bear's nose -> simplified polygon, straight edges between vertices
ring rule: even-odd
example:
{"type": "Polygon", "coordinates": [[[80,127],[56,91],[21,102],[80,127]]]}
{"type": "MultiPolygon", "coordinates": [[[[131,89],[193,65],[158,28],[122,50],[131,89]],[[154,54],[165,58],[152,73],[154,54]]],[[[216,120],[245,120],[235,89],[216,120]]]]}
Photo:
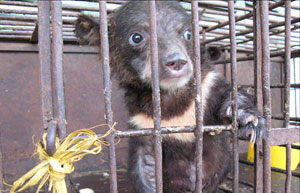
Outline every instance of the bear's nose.
{"type": "Polygon", "coordinates": [[[165,62],[164,61],[165,66],[171,70],[172,71],[179,71],[183,69],[186,65],[187,64],[187,60],[185,56],[183,54],[179,53],[173,53],[175,54],[171,54],[167,56],[165,62]]]}

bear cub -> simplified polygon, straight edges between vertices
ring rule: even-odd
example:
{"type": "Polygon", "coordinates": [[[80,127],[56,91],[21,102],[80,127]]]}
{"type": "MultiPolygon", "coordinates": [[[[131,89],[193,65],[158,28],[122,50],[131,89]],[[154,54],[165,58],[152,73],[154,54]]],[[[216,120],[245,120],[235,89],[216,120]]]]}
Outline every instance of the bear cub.
{"type": "MultiPolygon", "coordinates": [[[[149,25],[147,1],[131,1],[121,6],[117,11],[112,14],[109,20],[109,45],[111,70],[118,80],[120,86],[125,92],[124,99],[131,118],[128,122],[129,129],[138,129],[153,128],[152,88],[149,25]]],[[[160,87],[161,91],[161,127],[192,126],[196,124],[195,111],[195,87],[192,42],[193,37],[191,32],[192,22],[191,16],[177,1],[157,1],[156,5],[160,87]]],[[[163,135],[162,145],[163,153],[163,193],[171,193],[195,192],[195,171],[195,137],[193,133],[176,133],[163,135]]],[[[202,87],[203,120],[205,125],[218,125],[230,123],[232,116],[231,103],[231,88],[221,75],[215,72],[211,63],[219,58],[221,51],[217,48],[206,48],[201,50],[202,87]]],[[[217,191],[218,186],[229,172],[232,160],[231,135],[229,131],[224,131],[214,136],[207,133],[203,134],[203,193],[209,193],[217,191]]],[[[153,141],[153,136],[130,137],[128,168],[130,176],[134,184],[136,193],[155,193],[155,167],[153,141]]],[[[265,129],[263,118],[247,94],[240,91],[237,97],[239,133],[241,137],[247,138],[251,134],[259,141],[265,129]]],[[[93,45],[100,45],[99,34],[99,24],[90,17],[82,15],[77,19],[75,33],[82,43],[93,45]]]]}

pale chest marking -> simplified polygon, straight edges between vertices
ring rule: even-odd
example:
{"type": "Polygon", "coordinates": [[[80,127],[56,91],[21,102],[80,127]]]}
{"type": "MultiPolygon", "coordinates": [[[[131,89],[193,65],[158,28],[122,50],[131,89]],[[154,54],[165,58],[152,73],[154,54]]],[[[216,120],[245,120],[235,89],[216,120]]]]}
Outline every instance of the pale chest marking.
{"type": "MultiPolygon", "coordinates": [[[[195,108],[195,103],[196,102],[192,101],[189,107],[182,115],[173,117],[167,120],[162,119],[161,122],[161,127],[190,126],[196,125],[195,108]]],[[[202,86],[202,104],[203,112],[204,112],[206,104],[207,99],[209,96],[210,90],[213,85],[218,74],[214,72],[209,72],[204,80],[203,79],[202,86]]],[[[141,129],[154,128],[153,119],[153,118],[148,116],[144,113],[140,113],[133,116],[131,117],[130,122],[132,124],[136,126],[141,129]]],[[[195,138],[194,133],[176,133],[172,134],[166,134],[162,136],[166,137],[170,137],[175,138],[182,141],[193,141],[195,138]]]]}

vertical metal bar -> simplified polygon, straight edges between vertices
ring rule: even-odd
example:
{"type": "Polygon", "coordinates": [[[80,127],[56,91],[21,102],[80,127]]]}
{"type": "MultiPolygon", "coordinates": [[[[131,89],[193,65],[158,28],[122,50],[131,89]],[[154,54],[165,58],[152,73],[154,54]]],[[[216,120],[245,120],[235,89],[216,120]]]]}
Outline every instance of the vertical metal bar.
{"type": "Polygon", "coordinates": [[[2,137],[1,132],[0,134],[0,192],[2,192],[3,184],[3,172],[2,157],[2,139],[1,141],[2,137]]]}
{"type": "Polygon", "coordinates": [[[43,123],[43,127],[45,130],[48,126],[48,122],[53,119],[53,111],[52,92],[51,69],[51,64],[50,33],[50,1],[38,1],[38,44],[39,52],[40,72],[40,76],[41,98],[42,109],[43,123]]]}
{"type": "Polygon", "coordinates": [[[232,106],[233,118],[233,122],[232,122],[234,130],[233,131],[233,152],[234,156],[233,161],[233,191],[234,193],[238,193],[239,191],[239,164],[238,139],[237,110],[237,106],[236,102],[237,96],[237,62],[236,60],[237,56],[236,45],[235,24],[234,5],[234,1],[228,1],[229,23],[230,30],[231,56],[231,74],[232,96],[232,106]]]}
{"type": "Polygon", "coordinates": [[[161,118],[160,97],[159,79],[158,64],[158,46],[157,41],[156,18],[156,5],[155,1],[151,0],[149,0],[148,3],[149,20],[150,26],[150,36],[151,54],[152,72],[153,104],[154,129],[155,145],[154,143],[155,153],[155,173],[156,189],[156,193],[162,193],[163,188],[162,169],[162,148],[161,144],[162,140],[161,135],[161,130],[160,126],[161,122],[161,118]]]}
{"type": "Polygon", "coordinates": [[[66,125],[65,102],[64,92],[63,71],[63,45],[62,22],[62,2],[59,0],[55,1],[49,1],[51,2],[50,7],[51,5],[51,14],[52,36],[52,66],[55,67],[56,87],[57,106],[58,126],[58,134],[60,138],[65,138],[66,136],[66,125]]]}
{"type": "MultiPolygon", "coordinates": [[[[101,59],[103,66],[104,77],[103,75],[104,83],[104,97],[105,105],[106,119],[107,123],[111,128],[113,125],[113,117],[111,103],[111,83],[110,79],[109,50],[108,34],[107,19],[106,1],[104,0],[99,0],[100,22],[100,43],[101,41],[100,48],[101,59]]],[[[114,135],[112,132],[109,137],[109,144],[110,142],[109,149],[110,171],[110,193],[117,193],[117,187],[116,158],[115,154],[114,135]]]]}
{"type": "MultiPolygon", "coordinates": [[[[262,111],[262,100],[261,91],[262,87],[261,78],[262,54],[261,45],[262,45],[261,40],[261,28],[260,11],[260,7],[257,0],[255,0],[254,3],[253,10],[254,14],[253,15],[254,37],[254,42],[253,40],[254,46],[254,79],[255,99],[255,103],[259,110],[262,111]]],[[[260,193],[263,192],[263,158],[260,153],[262,151],[262,147],[261,145],[257,143],[254,147],[254,152],[255,156],[254,165],[255,172],[254,187],[256,193],[260,193]]]]}
{"type": "MultiPolygon", "coordinates": [[[[203,146],[203,122],[202,101],[201,78],[201,65],[200,60],[201,62],[200,49],[199,26],[199,20],[198,1],[194,0],[190,3],[192,3],[192,14],[193,34],[194,66],[195,71],[196,83],[196,97],[195,101],[196,109],[196,128],[195,132],[196,138],[196,188],[195,192],[197,193],[201,193],[202,191],[202,168],[203,162],[202,164],[203,146]]],[[[204,31],[203,30],[205,36],[205,29],[204,31]]]]}
{"type": "MultiPolygon", "coordinates": [[[[42,135],[46,129],[48,129],[49,124],[53,119],[53,111],[52,88],[52,80],[51,73],[52,75],[51,64],[51,51],[50,28],[50,1],[38,1],[38,46],[39,52],[40,74],[40,78],[41,98],[42,110],[43,128],[42,135]]],[[[48,192],[48,188],[46,186],[43,191],[48,192]]]]}
{"type": "MultiPolygon", "coordinates": [[[[289,127],[289,123],[290,119],[289,115],[290,107],[289,109],[290,101],[290,68],[291,48],[290,42],[291,40],[291,10],[291,2],[292,1],[289,0],[285,1],[285,55],[284,76],[284,111],[285,127],[289,127]]],[[[292,177],[291,166],[291,143],[286,144],[286,174],[285,191],[286,193],[290,193],[291,191],[291,181],[292,177]]]]}
{"type": "Polygon", "coordinates": [[[285,189],[285,193],[291,193],[291,182],[292,178],[291,163],[291,152],[292,148],[291,147],[291,143],[288,143],[286,146],[286,174],[285,189]]]}
{"type": "Polygon", "coordinates": [[[259,110],[262,110],[261,106],[262,102],[261,87],[262,87],[261,82],[261,62],[262,64],[261,57],[262,53],[261,48],[261,27],[260,12],[260,8],[257,0],[255,0],[254,3],[253,9],[254,13],[253,16],[254,36],[254,87],[255,85],[254,90],[255,94],[254,101],[259,110]]]}
{"type": "Polygon", "coordinates": [[[284,75],[284,113],[285,123],[285,127],[288,127],[290,119],[289,114],[290,94],[290,68],[291,48],[291,43],[290,45],[291,37],[291,19],[290,21],[291,15],[291,4],[290,0],[286,0],[288,1],[285,1],[285,56],[284,75]]]}
{"type": "Polygon", "coordinates": [[[263,95],[263,102],[264,116],[266,119],[266,129],[267,127],[266,135],[264,141],[263,147],[264,151],[264,175],[263,182],[264,186],[263,191],[265,193],[271,193],[271,175],[270,158],[271,160],[270,153],[270,142],[269,138],[271,127],[271,103],[270,80],[270,61],[269,38],[269,25],[268,10],[269,2],[267,1],[259,1],[261,13],[260,16],[261,16],[262,34],[262,67],[263,95]]]}

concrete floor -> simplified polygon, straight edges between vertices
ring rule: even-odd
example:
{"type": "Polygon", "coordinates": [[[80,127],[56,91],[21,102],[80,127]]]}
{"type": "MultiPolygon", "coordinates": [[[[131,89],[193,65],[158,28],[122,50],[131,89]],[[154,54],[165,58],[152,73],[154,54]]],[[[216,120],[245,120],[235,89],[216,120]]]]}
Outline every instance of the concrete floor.
{"type": "MultiPolygon", "coordinates": [[[[78,190],[86,188],[92,189],[96,193],[109,193],[109,175],[108,171],[94,171],[92,172],[88,172],[73,174],[70,177],[71,183],[75,190],[68,190],[68,193],[78,193],[78,190]]],[[[241,163],[240,166],[240,182],[240,193],[254,193],[253,185],[254,167],[241,163]]],[[[132,184],[127,176],[127,172],[126,169],[118,169],[118,193],[133,193],[133,188],[132,184]]],[[[284,193],[285,174],[280,173],[276,172],[272,172],[272,193],[284,193]]],[[[231,180],[232,178],[230,174],[229,177],[220,185],[218,193],[231,193],[231,180]]],[[[292,177],[292,188],[291,193],[300,193],[300,178],[296,177],[292,177]]],[[[24,193],[31,193],[36,191],[35,187],[30,189],[22,192],[24,193]]],[[[4,193],[10,191],[8,187],[2,192],[4,193]]],[[[247,156],[243,154],[239,156],[243,159],[247,156]]],[[[300,164],[296,170],[300,174],[300,164]]],[[[43,190],[39,192],[44,192],[43,190]]]]}
{"type": "MultiPolygon", "coordinates": [[[[96,193],[109,193],[109,176],[107,172],[101,172],[97,172],[92,175],[88,177],[84,176],[85,175],[72,178],[73,184],[75,185],[76,189],[89,188],[93,189],[96,193]]],[[[245,193],[253,193],[254,191],[253,187],[244,184],[253,184],[254,169],[253,166],[246,165],[241,163],[240,166],[240,181],[244,183],[240,183],[240,191],[238,192],[245,193]]],[[[122,169],[118,171],[118,187],[119,193],[132,193],[133,191],[132,185],[127,176],[126,169],[122,169]]],[[[272,193],[284,193],[285,176],[284,174],[276,172],[272,172],[272,193]]],[[[231,192],[231,179],[230,175],[220,187],[218,193],[224,193],[231,192]]],[[[292,188],[291,193],[300,193],[300,178],[292,177],[292,188]]],[[[300,164],[295,171],[300,172],[300,164]]],[[[243,158],[247,155],[241,155],[241,158],[243,158]]]]}

